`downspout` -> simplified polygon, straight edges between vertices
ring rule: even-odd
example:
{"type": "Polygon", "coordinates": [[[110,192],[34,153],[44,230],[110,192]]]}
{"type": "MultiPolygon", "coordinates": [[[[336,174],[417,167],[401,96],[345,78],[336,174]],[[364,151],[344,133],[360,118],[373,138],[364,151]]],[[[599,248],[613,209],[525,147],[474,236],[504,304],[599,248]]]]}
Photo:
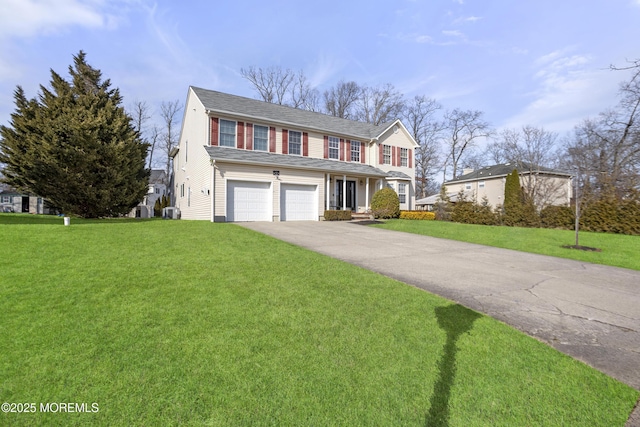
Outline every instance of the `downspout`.
{"type": "Polygon", "coordinates": [[[211,222],[215,222],[215,159],[210,159],[212,175],[211,180],[211,222]]]}

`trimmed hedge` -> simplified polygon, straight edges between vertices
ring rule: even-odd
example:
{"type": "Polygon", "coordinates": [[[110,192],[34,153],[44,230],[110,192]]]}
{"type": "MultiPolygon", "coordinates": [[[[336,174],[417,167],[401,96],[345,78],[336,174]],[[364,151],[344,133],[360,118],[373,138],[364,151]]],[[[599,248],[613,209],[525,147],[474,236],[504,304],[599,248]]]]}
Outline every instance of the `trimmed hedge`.
{"type": "Polygon", "coordinates": [[[397,194],[393,189],[386,187],[374,193],[371,203],[371,210],[375,218],[396,218],[400,216],[399,202],[399,198],[397,194]]]}
{"type": "Polygon", "coordinates": [[[570,206],[547,206],[541,210],[540,214],[541,226],[545,228],[572,229],[575,229],[575,212],[570,206]]]}
{"type": "Polygon", "coordinates": [[[350,210],[324,210],[324,219],[327,221],[347,221],[352,219],[351,212],[350,210]]]}
{"type": "Polygon", "coordinates": [[[399,219],[420,220],[435,220],[436,216],[434,212],[424,211],[400,211],[399,219]]]}

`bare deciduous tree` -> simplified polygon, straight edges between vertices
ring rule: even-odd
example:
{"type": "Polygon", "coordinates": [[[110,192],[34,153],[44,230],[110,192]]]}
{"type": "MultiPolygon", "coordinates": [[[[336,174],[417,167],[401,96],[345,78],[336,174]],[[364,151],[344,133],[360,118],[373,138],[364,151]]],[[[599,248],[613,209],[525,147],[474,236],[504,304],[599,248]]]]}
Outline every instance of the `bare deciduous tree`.
{"type": "Polygon", "coordinates": [[[320,106],[319,99],[320,95],[317,89],[312,88],[302,70],[300,70],[295,76],[291,85],[290,92],[290,106],[296,108],[314,112],[320,112],[320,106]]]}
{"type": "Polygon", "coordinates": [[[419,146],[415,151],[416,193],[423,197],[437,193],[440,188],[432,177],[442,165],[440,145],[442,131],[444,127],[443,122],[435,118],[435,113],[443,107],[436,101],[423,95],[415,97],[407,103],[403,115],[404,122],[419,146]]]}
{"type": "Polygon", "coordinates": [[[365,87],[361,89],[359,99],[356,103],[358,107],[358,111],[356,115],[356,119],[363,122],[379,125],[399,118],[404,108],[404,96],[390,84],[386,84],[378,87],[365,87]]]}
{"type": "Polygon", "coordinates": [[[355,115],[354,108],[357,102],[360,97],[361,89],[359,85],[353,81],[349,82],[340,81],[333,87],[325,91],[323,95],[324,104],[327,114],[346,119],[354,119],[355,115]]]}
{"type": "MultiPolygon", "coordinates": [[[[149,139],[146,134],[147,132],[147,123],[151,117],[151,109],[146,101],[139,101],[137,100],[133,102],[130,114],[133,119],[133,123],[134,127],[144,142],[149,143],[149,139]]],[[[151,162],[153,155],[153,151],[155,147],[155,144],[150,144],[148,153],[149,159],[149,168],[153,167],[151,162]]]]}
{"type": "Polygon", "coordinates": [[[286,104],[287,99],[287,95],[295,77],[295,73],[289,69],[284,69],[280,67],[273,66],[264,69],[260,67],[251,66],[248,68],[241,68],[240,73],[242,77],[249,81],[254,88],[259,94],[262,100],[269,103],[273,103],[282,105],[286,104]]]}
{"type": "Polygon", "coordinates": [[[452,167],[452,175],[454,178],[458,176],[458,168],[464,156],[469,155],[471,150],[475,147],[479,139],[490,137],[493,132],[489,124],[482,118],[483,112],[476,110],[462,110],[456,109],[447,111],[445,115],[445,125],[447,152],[447,156],[445,162],[445,177],[447,165],[452,167]]]}
{"type": "Polygon", "coordinates": [[[178,100],[172,101],[163,101],[161,105],[161,115],[164,126],[164,132],[162,136],[162,151],[166,156],[166,171],[168,177],[170,173],[170,154],[173,148],[177,145],[179,136],[177,126],[179,118],[178,115],[182,108],[178,100]]]}

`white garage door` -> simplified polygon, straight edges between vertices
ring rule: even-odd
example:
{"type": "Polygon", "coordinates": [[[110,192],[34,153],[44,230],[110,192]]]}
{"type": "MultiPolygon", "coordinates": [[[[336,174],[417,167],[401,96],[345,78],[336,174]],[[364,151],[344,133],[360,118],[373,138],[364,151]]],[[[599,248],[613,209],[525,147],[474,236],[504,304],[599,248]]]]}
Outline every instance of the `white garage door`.
{"type": "Polygon", "coordinates": [[[281,184],[281,221],[314,220],[318,220],[317,203],[317,195],[316,186],[285,184],[281,184]]]}
{"type": "Polygon", "coordinates": [[[271,221],[271,205],[270,201],[271,197],[270,183],[235,181],[229,181],[227,184],[227,221],[232,222],[261,221],[271,221]]]}

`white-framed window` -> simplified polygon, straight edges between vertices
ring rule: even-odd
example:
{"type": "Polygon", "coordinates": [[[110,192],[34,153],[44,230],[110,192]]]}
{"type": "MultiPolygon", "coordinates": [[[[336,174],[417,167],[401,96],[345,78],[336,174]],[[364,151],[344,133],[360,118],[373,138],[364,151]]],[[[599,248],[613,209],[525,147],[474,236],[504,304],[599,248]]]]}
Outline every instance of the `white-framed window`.
{"type": "Polygon", "coordinates": [[[267,126],[255,125],[254,124],[253,143],[253,149],[257,151],[268,151],[268,139],[269,129],[267,126]]]}
{"type": "Polygon", "coordinates": [[[155,194],[160,194],[160,189],[159,188],[155,188],[155,194]]]}
{"type": "Polygon", "coordinates": [[[9,196],[2,196],[1,199],[1,203],[10,203],[11,201],[11,197],[9,196]]]}
{"type": "Polygon", "coordinates": [[[186,164],[188,161],[188,140],[186,140],[185,143],[185,158],[184,163],[186,164]]]}
{"type": "Polygon", "coordinates": [[[408,149],[406,148],[400,148],[400,154],[401,166],[406,167],[408,167],[408,149]]]}
{"type": "Polygon", "coordinates": [[[398,190],[399,202],[402,204],[406,203],[406,190],[407,184],[403,183],[399,183],[398,186],[398,190]]]}
{"type": "Polygon", "coordinates": [[[182,198],[184,197],[185,189],[184,183],[182,183],[180,187],[180,197],[182,198]]]}
{"type": "Polygon", "coordinates": [[[302,137],[301,132],[295,131],[288,131],[288,153],[295,155],[301,155],[302,137]]]}
{"type": "Polygon", "coordinates": [[[331,136],[329,136],[328,139],[328,158],[331,159],[339,159],[340,143],[339,138],[331,136]]]}
{"type": "Polygon", "coordinates": [[[219,145],[227,147],[236,147],[236,122],[222,119],[220,119],[219,126],[220,132],[219,145]]]}
{"type": "Polygon", "coordinates": [[[478,185],[480,189],[481,188],[484,188],[485,186],[485,181],[479,181],[478,185]]]}
{"type": "Polygon", "coordinates": [[[383,145],[383,164],[391,164],[391,153],[392,151],[391,146],[387,145],[383,145]]]}
{"type": "Polygon", "coordinates": [[[360,147],[361,145],[359,141],[352,141],[354,140],[350,141],[350,160],[353,162],[360,162],[360,147]]]}
{"type": "Polygon", "coordinates": [[[471,183],[466,183],[465,186],[465,190],[471,190],[472,186],[471,187],[471,183]]]}

